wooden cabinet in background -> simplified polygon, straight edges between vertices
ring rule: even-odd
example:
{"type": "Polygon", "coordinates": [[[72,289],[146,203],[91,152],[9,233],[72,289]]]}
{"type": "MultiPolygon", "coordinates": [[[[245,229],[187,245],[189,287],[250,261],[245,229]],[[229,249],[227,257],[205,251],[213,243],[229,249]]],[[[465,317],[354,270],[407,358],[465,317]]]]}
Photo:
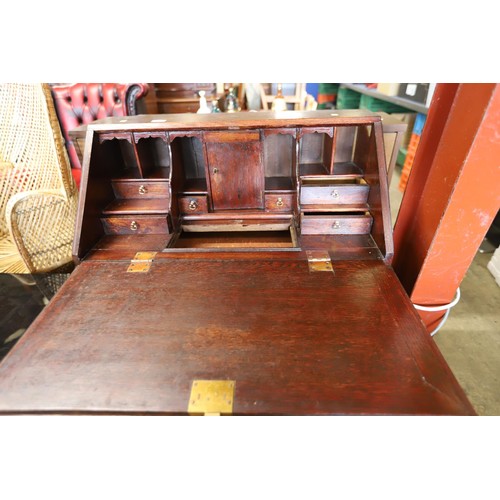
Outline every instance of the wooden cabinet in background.
{"type": "Polygon", "coordinates": [[[156,104],[156,110],[151,105],[147,113],[196,113],[199,107],[199,91],[205,91],[206,98],[210,103],[210,98],[216,95],[216,83],[154,83],[151,84],[156,104]]]}

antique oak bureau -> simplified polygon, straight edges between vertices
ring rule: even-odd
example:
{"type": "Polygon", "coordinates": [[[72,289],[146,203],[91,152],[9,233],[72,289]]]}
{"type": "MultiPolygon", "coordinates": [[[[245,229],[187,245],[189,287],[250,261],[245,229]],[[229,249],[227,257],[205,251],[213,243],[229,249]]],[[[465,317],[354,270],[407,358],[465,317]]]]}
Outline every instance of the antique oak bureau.
{"type": "Polygon", "coordinates": [[[75,271],[0,365],[0,413],[311,415],[344,414],[474,414],[474,410],[423,325],[390,266],[393,249],[381,118],[361,111],[155,115],[100,120],[88,126],[74,246],[75,271]]]}

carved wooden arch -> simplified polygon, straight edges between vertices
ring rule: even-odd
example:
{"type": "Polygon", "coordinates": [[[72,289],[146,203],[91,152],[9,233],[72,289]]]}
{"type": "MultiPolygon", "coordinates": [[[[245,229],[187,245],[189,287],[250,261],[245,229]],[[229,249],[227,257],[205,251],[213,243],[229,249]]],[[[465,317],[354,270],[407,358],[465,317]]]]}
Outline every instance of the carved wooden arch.
{"type": "Polygon", "coordinates": [[[143,132],[134,132],[133,134],[134,142],[137,144],[141,139],[150,138],[159,138],[163,140],[167,145],[168,143],[168,136],[167,132],[159,131],[147,131],[143,132]]]}
{"type": "Polygon", "coordinates": [[[110,141],[115,139],[128,141],[131,144],[133,144],[132,133],[128,132],[106,132],[104,133],[99,133],[99,143],[103,144],[102,143],[109,140],[110,141]]]}

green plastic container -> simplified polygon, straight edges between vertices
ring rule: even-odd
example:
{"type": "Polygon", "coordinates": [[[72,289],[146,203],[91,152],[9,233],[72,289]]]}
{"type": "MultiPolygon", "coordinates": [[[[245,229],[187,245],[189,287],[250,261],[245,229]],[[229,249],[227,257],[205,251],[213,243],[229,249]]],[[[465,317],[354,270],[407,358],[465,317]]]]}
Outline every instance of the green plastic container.
{"type": "Polygon", "coordinates": [[[338,91],[337,98],[337,106],[336,104],[337,109],[359,109],[361,95],[359,93],[346,88],[340,87],[338,91]]]}
{"type": "Polygon", "coordinates": [[[359,109],[366,109],[373,112],[400,113],[407,113],[409,108],[402,107],[398,105],[363,94],[361,97],[359,104],[359,109]]]}
{"type": "Polygon", "coordinates": [[[319,83],[318,88],[318,94],[338,94],[339,87],[339,83],[319,83]]]}
{"type": "Polygon", "coordinates": [[[401,148],[398,152],[397,158],[396,160],[396,164],[402,166],[404,165],[407,153],[407,149],[401,148]]]}

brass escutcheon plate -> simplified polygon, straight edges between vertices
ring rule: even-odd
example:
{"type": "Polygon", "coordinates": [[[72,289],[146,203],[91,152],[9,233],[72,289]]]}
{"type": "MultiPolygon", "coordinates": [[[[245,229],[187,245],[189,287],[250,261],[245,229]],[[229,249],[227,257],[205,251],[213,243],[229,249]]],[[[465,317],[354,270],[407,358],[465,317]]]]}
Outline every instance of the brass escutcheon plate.
{"type": "Polygon", "coordinates": [[[225,380],[194,380],[192,384],[188,407],[188,414],[232,414],[233,404],[234,399],[235,381],[225,380]]]}

